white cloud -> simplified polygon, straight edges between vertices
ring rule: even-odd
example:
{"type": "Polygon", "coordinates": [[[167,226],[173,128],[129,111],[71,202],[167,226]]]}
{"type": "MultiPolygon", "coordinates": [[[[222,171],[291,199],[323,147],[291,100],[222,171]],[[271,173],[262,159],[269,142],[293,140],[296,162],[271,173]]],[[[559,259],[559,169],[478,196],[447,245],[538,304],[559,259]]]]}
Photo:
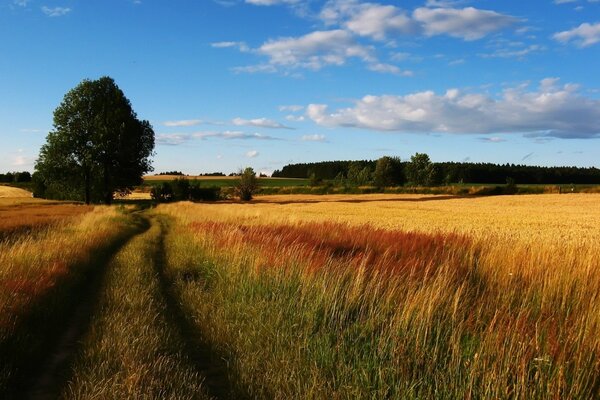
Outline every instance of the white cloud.
{"type": "Polygon", "coordinates": [[[258,157],[260,153],[259,152],[255,150],[250,150],[252,151],[248,151],[245,155],[249,158],[253,158],[258,157]]]}
{"type": "Polygon", "coordinates": [[[298,105],[283,105],[278,107],[279,111],[298,112],[303,110],[304,108],[304,106],[298,105]]]}
{"type": "Polygon", "coordinates": [[[492,53],[482,54],[479,55],[485,58],[521,58],[531,53],[538,52],[544,50],[545,47],[535,44],[522,48],[500,48],[492,53]]]}
{"type": "Polygon", "coordinates": [[[245,42],[231,41],[221,41],[223,42],[219,42],[211,43],[211,47],[216,48],[236,48],[243,52],[247,52],[251,50],[245,42]]]}
{"type": "Polygon", "coordinates": [[[246,3],[261,6],[270,6],[274,5],[291,4],[295,4],[300,3],[301,0],[245,0],[246,3]]]}
{"type": "Polygon", "coordinates": [[[156,134],[156,140],[157,144],[166,145],[179,145],[184,143],[190,140],[190,136],[183,134],[156,134]]]}
{"type": "Polygon", "coordinates": [[[65,7],[52,7],[42,6],[41,9],[43,13],[50,17],[58,17],[63,16],[71,12],[71,8],[65,7]]]}
{"type": "Polygon", "coordinates": [[[579,47],[587,47],[600,42],[600,22],[592,24],[588,23],[583,23],[577,27],[570,30],[559,32],[553,35],[554,39],[560,42],[565,43],[572,41],[579,47]]]}
{"type": "Polygon", "coordinates": [[[517,18],[511,16],[498,13],[494,11],[482,10],[471,7],[467,7],[462,9],[448,8],[436,8],[434,9],[421,7],[414,10],[413,14],[413,18],[422,24],[424,31],[427,36],[441,35],[444,34],[470,41],[480,39],[493,32],[507,27],[517,22],[517,18]]]}
{"type": "Polygon", "coordinates": [[[542,81],[537,90],[528,90],[527,86],[505,89],[500,97],[493,97],[487,94],[463,93],[456,89],[449,90],[444,94],[437,94],[432,91],[419,92],[401,96],[386,95],[382,96],[368,96],[356,101],[353,107],[330,111],[327,105],[319,104],[310,104],[307,108],[307,116],[319,125],[337,127],[352,127],[364,129],[410,133],[463,133],[467,134],[520,133],[538,136],[569,138],[600,138],[600,100],[586,97],[580,94],[576,85],[568,84],[558,87],[555,79],[542,81]]]}
{"type": "Polygon", "coordinates": [[[14,4],[21,7],[26,7],[31,0],[14,0],[13,3],[14,4]]]}
{"type": "Polygon", "coordinates": [[[212,138],[233,139],[240,139],[245,140],[249,139],[262,140],[282,140],[272,136],[255,133],[251,134],[240,131],[225,131],[221,132],[209,131],[204,132],[197,132],[191,135],[195,138],[202,139],[212,138]]]}
{"type": "Polygon", "coordinates": [[[305,121],[305,116],[301,115],[287,115],[285,118],[286,120],[294,122],[301,122],[305,121]]]}
{"type": "Polygon", "coordinates": [[[163,123],[164,126],[171,127],[185,127],[196,126],[202,124],[203,120],[194,119],[192,120],[185,120],[167,121],[163,123]]]}
{"type": "Polygon", "coordinates": [[[256,52],[269,57],[269,65],[291,68],[303,68],[317,70],[329,65],[343,65],[350,58],[358,58],[365,61],[374,61],[372,54],[372,48],[360,45],[356,42],[351,33],[343,30],[332,30],[328,31],[316,31],[300,37],[293,37],[270,40],[263,44],[256,52]]]}
{"type": "Polygon", "coordinates": [[[414,75],[413,71],[406,70],[402,70],[398,67],[394,65],[382,63],[376,63],[370,64],[367,68],[372,71],[382,73],[388,73],[396,75],[404,76],[409,77],[414,75]]]}
{"type": "Polygon", "coordinates": [[[349,30],[361,36],[366,36],[378,40],[384,40],[389,33],[401,33],[406,34],[413,33],[416,29],[414,21],[398,8],[391,5],[384,5],[367,3],[360,6],[358,12],[354,15],[345,23],[345,27],[349,30]]]}
{"type": "Polygon", "coordinates": [[[485,142],[492,143],[499,143],[504,142],[507,140],[500,137],[495,136],[493,137],[484,137],[480,138],[480,140],[485,142]]]}
{"type": "Polygon", "coordinates": [[[233,124],[237,126],[250,126],[263,128],[280,129],[294,129],[289,127],[288,127],[277,122],[266,118],[248,119],[238,118],[234,118],[232,121],[233,124]]]}
{"type": "Polygon", "coordinates": [[[243,66],[233,67],[231,70],[235,73],[277,73],[277,68],[272,65],[268,64],[260,64],[258,65],[243,66]]]}
{"type": "Polygon", "coordinates": [[[317,134],[313,134],[311,135],[305,135],[301,137],[301,140],[304,141],[320,142],[324,142],[326,141],[326,137],[325,135],[317,134]]]}

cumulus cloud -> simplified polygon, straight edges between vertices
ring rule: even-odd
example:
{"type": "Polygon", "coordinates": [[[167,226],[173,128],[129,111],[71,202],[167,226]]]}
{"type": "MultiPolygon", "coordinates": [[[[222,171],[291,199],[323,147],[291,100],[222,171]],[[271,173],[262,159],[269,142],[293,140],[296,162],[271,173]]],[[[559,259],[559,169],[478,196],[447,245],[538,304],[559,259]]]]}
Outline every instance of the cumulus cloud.
{"type": "Polygon", "coordinates": [[[247,152],[245,154],[247,158],[254,158],[258,157],[260,153],[256,150],[251,150],[247,152]]]}
{"type": "Polygon", "coordinates": [[[234,118],[232,121],[233,124],[237,126],[248,126],[264,128],[277,129],[293,129],[293,128],[283,125],[275,121],[266,118],[248,119],[238,118],[234,118]]]}
{"type": "Polygon", "coordinates": [[[358,44],[350,33],[344,30],[331,30],[329,31],[317,31],[298,37],[292,37],[270,40],[263,44],[257,51],[260,54],[267,56],[271,65],[295,68],[304,68],[318,70],[328,65],[343,65],[350,58],[357,58],[367,61],[373,61],[372,48],[358,44]]]}
{"type": "Polygon", "coordinates": [[[415,31],[416,25],[406,13],[398,7],[391,5],[384,5],[373,3],[362,3],[352,0],[338,0],[334,1],[329,1],[322,10],[320,14],[321,19],[328,25],[337,24],[342,26],[346,29],[360,36],[370,37],[377,40],[384,40],[388,34],[395,33],[407,34],[415,31]]]}
{"type": "Polygon", "coordinates": [[[163,123],[164,126],[171,127],[185,127],[196,126],[202,124],[203,120],[193,119],[191,120],[185,120],[167,121],[163,123]]]}
{"type": "Polygon", "coordinates": [[[466,40],[474,40],[479,39],[491,33],[505,28],[517,22],[517,18],[493,11],[479,9],[472,7],[454,8],[464,1],[428,1],[425,7],[416,8],[410,15],[398,7],[391,5],[384,5],[376,3],[361,3],[356,0],[331,0],[325,5],[320,14],[320,18],[328,25],[336,24],[358,35],[369,37],[376,40],[382,40],[392,34],[412,34],[423,33],[428,36],[440,35],[444,34],[466,40]]]}
{"type": "Polygon", "coordinates": [[[71,12],[71,8],[65,7],[52,7],[42,6],[41,9],[43,13],[50,17],[58,17],[63,16],[71,12]]]}
{"type": "Polygon", "coordinates": [[[577,27],[570,30],[559,32],[553,35],[553,38],[559,42],[566,43],[573,41],[578,47],[587,47],[600,42],[600,23],[596,23],[592,24],[588,23],[583,23],[577,27]]]}
{"type": "Polygon", "coordinates": [[[494,11],[477,9],[472,7],[467,7],[462,9],[448,8],[430,8],[422,7],[414,10],[412,18],[421,23],[426,35],[431,36],[444,34],[470,41],[480,39],[492,32],[500,30],[518,22],[517,18],[511,16],[498,13],[494,11]]]}
{"type": "Polygon", "coordinates": [[[452,89],[443,94],[437,94],[432,91],[417,92],[401,96],[388,95],[378,96],[366,96],[356,101],[353,107],[331,111],[326,104],[310,104],[307,108],[306,115],[319,125],[334,127],[352,127],[364,129],[410,133],[459,133],[470,134],[519,133],[538,136],[565,138],[600,138],[600,100],[589,98],[579,94],[577,85],[569,84],[558,86],[557,79],[544,79],[536,90],[531,90],[526,86],[505,89],[499,97],[494,97],[487,94],[464,93],[457,89],[452,89]]]}

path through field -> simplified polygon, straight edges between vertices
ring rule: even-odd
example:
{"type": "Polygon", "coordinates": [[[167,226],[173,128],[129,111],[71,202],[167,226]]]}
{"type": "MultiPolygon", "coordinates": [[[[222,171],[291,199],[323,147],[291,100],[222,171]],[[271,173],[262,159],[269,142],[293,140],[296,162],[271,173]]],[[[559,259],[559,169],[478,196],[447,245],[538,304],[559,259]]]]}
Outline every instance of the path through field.
{"type": "Polygon", "coordinates": [[[60,337],[55,340],[37,374],[31,378],[23,398],[34,400],[56,399],[127,398],[172,399],[223,399],[248,397],[239,390],[233,391],[225,363],[218,353],[199,337],[178,301],[165,270],[164,236],[167,224],[138,213],[140,229],[122,245],[103,260],[94,277],[88,280],[79,304],[69,318],[60,337]]]}

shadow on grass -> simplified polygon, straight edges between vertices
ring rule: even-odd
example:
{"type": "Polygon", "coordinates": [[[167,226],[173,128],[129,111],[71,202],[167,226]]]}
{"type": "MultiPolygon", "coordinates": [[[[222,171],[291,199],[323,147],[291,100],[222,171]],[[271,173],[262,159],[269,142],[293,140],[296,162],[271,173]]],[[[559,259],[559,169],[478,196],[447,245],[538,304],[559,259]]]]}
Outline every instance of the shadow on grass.
{"type": "Polygon", "coordinates": [[[164,221],[160,221],[161,233],[155,256],[155,267],[159,276],[161,291],[167,305],[169,322],[177,328],[184,344],[186,351],[198,373],[205,378],[203,385],[209,395],[216,399],[251,399],[246,391],[237,384],[239,381],[233,374],[224,355],[202,337],[201,332],[194,323],[190,315],[186,313],[178,300],[178,295],[175,288],[170,281],[165,271],[167,264],[164,242],[165,230],[168,229],[164,221]]]}
{"type": "Polygon", "coordinates": [[[40,298],[31,307],[31,311],[18,323],[11,335],[0,341],[0,374],[5,382],[0,382],[0,398],[11,399],[55,399],[61,387],[66,381],[69,368],[75,354],[79,340],[88,328],[93,309],[98,300],[101,283],[106,271],[105,267],[114,255],[134,236],[148,229],[147,221],[136,215],[132,215],[132,223],[105,246],[95,249],[90,263],[83,265],[71,265],[71,273],[40,298]]]}

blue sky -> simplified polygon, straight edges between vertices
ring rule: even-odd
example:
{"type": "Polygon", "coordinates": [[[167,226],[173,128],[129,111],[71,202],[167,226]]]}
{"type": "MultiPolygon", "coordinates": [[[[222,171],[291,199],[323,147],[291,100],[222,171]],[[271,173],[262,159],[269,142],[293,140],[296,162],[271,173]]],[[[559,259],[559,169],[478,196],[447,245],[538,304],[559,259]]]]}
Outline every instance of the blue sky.
{"type": "Polygon", "coordinates": [[[182,0],[0,0],[0,170],[30,170],[52,124],[52,114],[66,92],[84,79],[110,75],[130,99],[139,117],[151,121],[157,135],[155,171],[180,170],[191,174],[216,171],[231,172],[247,165],[268,173],[288,163],[341,159],[374,159],[387,154],[407,159],[416,152],[427,152],[434,161],[457,161],[592,166],[600,166],[600,0],[473,1],[427,0],[416,1],[182,0]]]}

